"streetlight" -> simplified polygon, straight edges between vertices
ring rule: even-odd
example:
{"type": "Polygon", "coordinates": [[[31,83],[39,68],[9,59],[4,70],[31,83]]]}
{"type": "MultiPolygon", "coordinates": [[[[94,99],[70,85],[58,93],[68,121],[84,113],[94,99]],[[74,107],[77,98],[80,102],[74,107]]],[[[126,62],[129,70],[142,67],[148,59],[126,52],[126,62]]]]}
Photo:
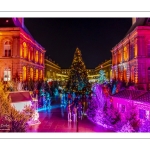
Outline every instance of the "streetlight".
{"type": "Polygon", "coordinates": [[[77,119],[76,123],[77,129],[76,127],[76,132],[78,132],[78,107],[77,109],[77,119]]]}

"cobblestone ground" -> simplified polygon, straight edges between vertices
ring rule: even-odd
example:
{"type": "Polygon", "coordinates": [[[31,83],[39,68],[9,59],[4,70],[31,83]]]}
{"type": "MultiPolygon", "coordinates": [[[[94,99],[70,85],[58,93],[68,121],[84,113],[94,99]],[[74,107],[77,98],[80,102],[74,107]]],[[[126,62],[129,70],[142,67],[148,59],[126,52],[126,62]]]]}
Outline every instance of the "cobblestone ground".
{"type": "Polygon", "coordinates": [[[109,130],[104,128],[101,126],[95,124],[89,120],[88,120],[86,116],[81,120],[82,119],[78,119],[78,123],[76,122],[68,122],[67,118],[67,114],[66,107],[61,107],[59,103],[54,103],[56,104],[53,104],[51,109],[49,110],[43,110],[39,112],[40,117],[39,121],[40,119],[41,124],[35,126],[31,126],[28,130],[28,132],[113,132],[109,130]]]}

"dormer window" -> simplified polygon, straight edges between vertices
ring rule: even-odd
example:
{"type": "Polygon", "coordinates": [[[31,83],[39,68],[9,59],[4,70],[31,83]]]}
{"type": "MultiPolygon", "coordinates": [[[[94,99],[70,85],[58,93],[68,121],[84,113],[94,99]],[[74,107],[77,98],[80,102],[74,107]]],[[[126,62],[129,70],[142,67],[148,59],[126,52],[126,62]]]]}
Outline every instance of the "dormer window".
{"type": "Polygon", "coordinates": [[[11,55],[11,42],[10,41],[6,41],[4,44],[4,56],[6,57],[10,57],[11,55]]]}

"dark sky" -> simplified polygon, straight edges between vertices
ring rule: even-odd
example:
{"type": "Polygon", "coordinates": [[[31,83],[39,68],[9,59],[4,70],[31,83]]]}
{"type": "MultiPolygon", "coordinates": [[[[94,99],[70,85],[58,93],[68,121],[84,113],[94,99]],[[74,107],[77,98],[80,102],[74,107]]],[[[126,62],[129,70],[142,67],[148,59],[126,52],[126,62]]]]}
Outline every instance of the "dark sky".
{"type": "Polygon", "coordinates": [[[101,63],[111,58],[111,54],[110,50],[118,43],[120,42],[127,32],[131,26],[132,22],[132,18],[25,18],[25,24],[28,29],[36,41],[43,46],[46,50],[46,56],[50,56],[52,60],[59,64],[60,68],[69,68],[72,62],[74,53],[77,46],[81,51],[83,59],[87,68],[91,69],[97,67],[101,63]]]}

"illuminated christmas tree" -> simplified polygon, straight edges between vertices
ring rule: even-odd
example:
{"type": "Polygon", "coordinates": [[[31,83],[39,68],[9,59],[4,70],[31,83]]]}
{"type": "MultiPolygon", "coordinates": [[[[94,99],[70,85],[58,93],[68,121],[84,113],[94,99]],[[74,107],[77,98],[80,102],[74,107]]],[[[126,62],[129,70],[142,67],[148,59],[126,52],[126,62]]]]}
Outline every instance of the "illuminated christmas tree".
{"type": "Polygon", "coordinates": [[[102,84],[106,81],[107,81],[106,75],[104,70],[100,70],[99,72],[100,76],[99,79],[99,83],[102,84]]]}
{"type": "Polygon", "coordinates": [[[74,92],[82,94],[85,94],[87,92],[89,93],[91,91],[91,87],[89,81],[88,82],[88,77],[85,64],[84,63],[82,59],[82,55],[80,50],[77,47],[76,50],[74,54],[73,62],[72,63],[70,72],[69,77],[69,78],[66,88],[67,91],[74,92]]]}

